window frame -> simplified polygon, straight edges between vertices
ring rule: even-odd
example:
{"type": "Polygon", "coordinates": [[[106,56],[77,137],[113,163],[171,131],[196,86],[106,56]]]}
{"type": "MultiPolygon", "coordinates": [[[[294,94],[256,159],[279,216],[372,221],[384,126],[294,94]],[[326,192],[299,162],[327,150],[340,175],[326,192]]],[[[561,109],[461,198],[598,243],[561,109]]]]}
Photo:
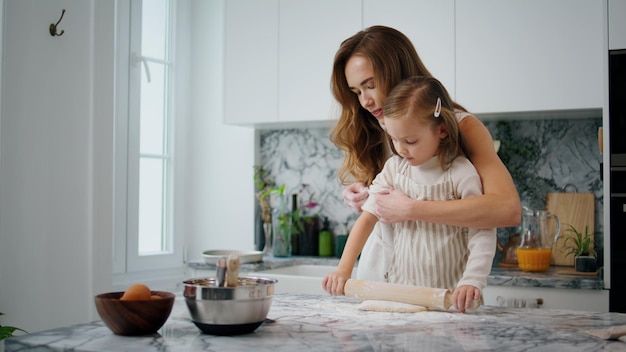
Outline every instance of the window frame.
{"type": "Polygon", "coordinates": [[[120,288],[135,280],[161,280],[175,276],[177,281],[184,272],[184,232],[181,225],[179,208],[184,190],[177,180],[177,175],[182,175],[183,163],[178,161],[178,156],[185,155],[185,145],[175,136],[184,133],[187,116],[187,99],[189,47],[188,33],[189,5],[186,0],[172,0],[172,31],[170,60],[173,64],[171,71],[169,113],[171,117],[167,128],[170,134],[169,141],[170,166],[169,171],[170,185],[167,190],[170,201],[170,211],[167,230],[171,238],[171,252],[140,256],[137,252],[138,244],[138,235],[139,155],[139,116],[131,113],[137,98],[133,98],[133,73],[141,78],[141,72],[144,68],[141,60],[133,62],[132,44],[141,41],[131,37],[131,25],[141,27],[141,22],[131,22],[132,16],[141,16],[141,0],[119,0],[116,6],[116,73],[115,184],[113,254],[113,285],[120,288]],[[137,160],[137,164],[130,161],[137,160]]]}

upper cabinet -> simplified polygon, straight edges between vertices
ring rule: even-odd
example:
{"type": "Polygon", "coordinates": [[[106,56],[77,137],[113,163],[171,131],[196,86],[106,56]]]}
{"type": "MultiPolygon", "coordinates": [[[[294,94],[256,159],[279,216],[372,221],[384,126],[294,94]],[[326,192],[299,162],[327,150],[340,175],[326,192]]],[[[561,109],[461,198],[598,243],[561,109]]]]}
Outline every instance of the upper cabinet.
{"type": "Polygon", "coordinates": [[[331,72],[334,55],[343,40],[362,29],[361,10],[361,0],[230,0],[226,2],[225,29],[225,39],[224,111],[226,123],[250,125],[326,121],[335,118],[334,103],[330,87],[331,72]]]}
{"type": "MultiPolygon", "coordinates": [[[[603,101],[602,75],[606,15],[602,1],[584,0],[474,0],[468,1],[440,0],[229,0],[225,2],[224,111],[226,123],[256,126],[288,126],[292,123],[332,121],[339,115],[330,88],[331,73],[334,56],[341,42],[365,27],[382,24],[398,29],[410,38],[428,69],[445,85],[452,97],[476,114],[553,111],[601,109],[603,101]]],[[[626,11],[626,0],[608,0],[611,47],[626,47],[624,22],[619,20],[626,11]]]]}
{"type": "Polygon", "coordinates": [[[509,112],[601,108],[603,100],[602,68],[603,64],[603,7],[601,1],[578,0],[527,0],[523,1],[474,0],[456,2],[456,100],[474,113],[509,112]]]}
{"type": "Polygon", "coordinates": [[[626,0],[608,0],[608,7],[609,47],[610,50],[621,49],[626,49],[626,0]]]}
{"type": "Polygon", "coordinates": [[[224,114],[226,123],[239,124],[253,124],[277,121],[278,117],[277,93],[278,85],[278,0],[230,0],[225,2],[225,27],[224,62],[224,114]]]}
{"type": "Polygon", "coordinates": [[[330,84],[334,56],[342,41],[362,29],[361,10],[361,0],[280,0],[279,18],[278,79],[278,117],[280,122],[325,121],[336,118],[335,109],[335,101],[332,95],[330,84]]]}
{"type": "Polygon", "coordinates": [[[455,96],[455,37],[454,0],[363,0],[363,28],[375,25],[383,25],[395,28],[405,34],[415,46],[420,57],[431,74],[443,83],[451,96],[455,96]]]}

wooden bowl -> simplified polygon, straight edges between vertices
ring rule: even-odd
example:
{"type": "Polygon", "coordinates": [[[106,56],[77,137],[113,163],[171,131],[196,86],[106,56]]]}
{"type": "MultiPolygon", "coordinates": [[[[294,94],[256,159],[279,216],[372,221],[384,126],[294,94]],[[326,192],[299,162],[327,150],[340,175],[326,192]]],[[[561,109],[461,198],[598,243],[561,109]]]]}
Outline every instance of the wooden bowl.
{"type": "Polygon", "coordinates": [[[95,304],[98,312],[101,318],[107,326],[114,334],[121,335],[131,336],[152,334],[156,332],[161,328],[168,318],[171,312],[175,298],[175,294],[169,292],[159,291],[151,291],[152,295],[162,297],[158,299],[127,301],[121,301],[120,298],[125,292],[117,292],[105,293],[95,296],[95,304]]]}

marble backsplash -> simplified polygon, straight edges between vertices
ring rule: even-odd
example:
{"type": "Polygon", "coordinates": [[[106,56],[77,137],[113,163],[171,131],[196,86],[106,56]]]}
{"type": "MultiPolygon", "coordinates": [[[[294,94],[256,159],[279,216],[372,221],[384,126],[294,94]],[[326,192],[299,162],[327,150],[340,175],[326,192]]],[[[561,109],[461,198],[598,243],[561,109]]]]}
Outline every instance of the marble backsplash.
{"type": "MultiPolygon", "coordinates": [[[[545,193],[562,191],[566,185],[574,185],[578,192],[589,192],[595,194],[595,244],[601,264],[603,256],[603,186],[600,169],[601,155],[598,148],[597,131],[602,123],[601,117],[584,119],[486,121],[485,124],[495,139],[501,140],[499,155],[512,174],[523,204],[535,209],[545,209],[545,193]]],[[[334,234],[347,233],[358,215],[345,206],[341,195],[343,188],[335,175],[344,155],[329,141],[329,128],[259,130],[260,153],[259,164],[269,171],[277,184],[285,184],[286,194],[298,193],[304,183],[313,195],[313,200],[321,205],[317,209],[321,217],[327,217],[334,234]]],[[[498,229],[498,235],[505,244],[508,239],[510,229],[498,229]]]]}

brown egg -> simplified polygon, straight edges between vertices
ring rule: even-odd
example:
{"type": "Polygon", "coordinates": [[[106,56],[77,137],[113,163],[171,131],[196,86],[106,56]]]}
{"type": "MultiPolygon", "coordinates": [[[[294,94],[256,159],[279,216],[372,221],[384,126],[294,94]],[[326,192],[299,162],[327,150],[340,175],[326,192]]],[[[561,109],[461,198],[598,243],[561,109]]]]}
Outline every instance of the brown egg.
{"type": "Polygon", "coordinates": [[[153,299],[158,299],[162,298],[158,295],[151,295],[150,299],[155,300],[153,299]]]}
{"type": "Polygon", "coordinates": [[[151,299],[151,292],[149,288],[145,285],[141,284],[136,284],[129,287],[122,296],[120,300],[124,301],[143,300],[147,300],[151,299]]]}

